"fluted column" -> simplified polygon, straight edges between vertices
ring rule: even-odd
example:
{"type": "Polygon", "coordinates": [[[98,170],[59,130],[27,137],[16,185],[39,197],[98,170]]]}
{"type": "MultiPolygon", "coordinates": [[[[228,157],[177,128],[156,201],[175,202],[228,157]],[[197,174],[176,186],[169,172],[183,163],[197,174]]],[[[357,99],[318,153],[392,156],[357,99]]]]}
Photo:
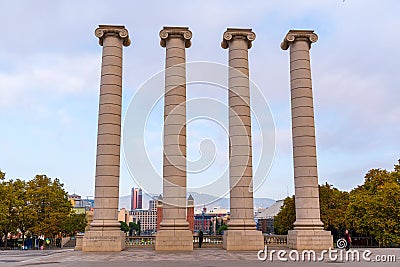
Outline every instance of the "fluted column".
{"type": "Polygon", "coordinates": [[[250,29],[236,29],[228,28],[223,37],[222,46],[224,49],[229,48],[229,78],[228,82],[229,90],[228,94],[229,110],[229,128],[230,144],[229,148],[230,154],[229,168],[230,178],[230,219],[227,233],[224,237],[224,247],[229,250],[244,250],[261,249],[263,242],[261,232],[256,232],[256,225],[254,219],[254,212],[252,170],[252,152],[250,98],[249,77],[248,50],[252,45],[252,41],[255,40],[255,33],[250,29]]]}
{"type": "MultiPolygon", "coordinates": [[[[290,46],[290,73],[291,95],[292,130],[294,169],[295,199],[296,209],[296,221],[294,224],[294,230],[300,232],[302,236],[312,234],[306,231],[314,231],[312,235],[324,235],[324,238],[316,238],[312,244],[305,244],[303,240],[290,240],[296,232],[289,233],[289,245],[298,248],[322,248],[328,248],[331,242],[328,232],[324,233],[320,213],[318,179],[316,149],[312,85],[311,77],[310,56],[309,52],[312,43],[317,41],[318,37],[313,31],[305,30],[290,30],[281,45],[282,50],[287,50],[290,46]],[[321,239],[325,242],[323,245],[321,239]]],[[[308,237],[308,242],[312,241],[312,238],[308,237]]]]}
{"type": "Polygon", "coordinates": [[[124,26],[101,25],[96,29],[95,34],[99,39],[99,44],[103,47],[101,73],[98,125],[96,164],[95,185],[95,197],[94,218],[89,231],[85,236],[83,246],[83,251],[119,251],[125,246],[120,244],[121,233],[118,218],[119,184],[120,162],[121,115],[122,93],[122,46],[130,46],[130,41],[128,33],[124,26]],[[118,243],[117,245],[106,241],[110,238],[118,243]]]}
{"type": "Polygon", "coordinates": [[[162,221],[160,225],[160,230],[157,235],[156,250],[193,250],[192,241],[192,233],[189,229],[189,225],[186,215],[186,83],[185,48],[190,48],[192,33],[187,27],[165,27],[160,32],[161,46],[166,48],[165,83],[164,108],[164,142],[163,165],[163,210],[162,221]]]}

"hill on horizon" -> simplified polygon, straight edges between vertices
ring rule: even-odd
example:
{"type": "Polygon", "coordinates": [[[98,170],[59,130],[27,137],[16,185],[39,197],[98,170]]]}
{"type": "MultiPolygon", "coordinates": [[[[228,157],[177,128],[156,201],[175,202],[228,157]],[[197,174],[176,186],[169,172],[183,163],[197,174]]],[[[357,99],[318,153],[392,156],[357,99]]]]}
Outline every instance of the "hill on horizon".
{"type": "MultiPolygon", "coordinates": [[[[218,198],[212,195],[207,194],[203,193],[192,192],[188,192],[186,196],[192,195],[194,199],[196,208],[200,208],[204,206],[208,209],[212,208],[217,207],[224,209],[229,209],[230,203],[229,197],[225,198],[218,198]]],[[[254,208],[266,208],[270,206],[276,202],[276,200],[268,198],[254,198],[254,208]]],[[[131,199],[130,195],[125,196],[120,196],[119,201],[119,209],[124,208],[130,211],[131,205],[130,206],[131,199]]],[[[149,194],[143,194],[143,209],[148,209],[149,204],[149,200],[150,200],[154,197],[158,197],[158,195],[156,194],[147,195],[149,194]]]]}

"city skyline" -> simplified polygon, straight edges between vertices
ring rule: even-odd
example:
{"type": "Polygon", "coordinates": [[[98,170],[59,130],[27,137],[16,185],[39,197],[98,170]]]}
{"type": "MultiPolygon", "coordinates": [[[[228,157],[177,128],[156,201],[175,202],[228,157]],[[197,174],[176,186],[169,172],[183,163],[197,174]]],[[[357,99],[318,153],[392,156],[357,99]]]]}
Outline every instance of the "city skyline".
{"type": "MultiPolygon", "coordinates": [[[[275,159],[268,177],[255,196],[280,199],[293,194],[293,169],[291,145],[290,103],[288,63],[288,55],[280,50],[279,45],[287,30],[293,28],[314,29],[321,39],[312,50],[313,80],[319,177],[320,184],[327,182],[343,190],[350,190],[363,182],[364,173],[373,168],[391,169],[399,157],[397,140],[399,109],[399,96],[397,92],[399,55],[391,51],[390,44],[396,42],[399,37],[393,34],[399,24],[396,12],[397,1],[387,1],[387,5],[357,1],[332,1],[325,3],[314,1],[300,4],[294,1],[289,5],[282,3],[259,3],[244,8],[235,2],[196,2],[182,5],[178,12],[162,2],[156,11],[150,3],[129,4],[116,15],[109,13],[110,4],[103,1],[90,1],[78,4],[55,3],[51,1],[43,1],[39,4],[15,2],[0,3],[0,20],[3,25],[12,25],[2,33],[6,41],[20,39],[20,32],[12,29],[24,29],[24,42],[3,42],[0,46],[0,121],[6,130],[0,131],[0,146],[3,152],[0,156],[0,168],[7,173],[7,177],[29,179],[38,174],[45,174],[53,178],[60,178],[68,192],[73,193],[78,187],[83,198],[94,195],[94,172],[101,50],[92,32],[99,23],[117,23],[126,25],[132,37],[132,45],[124,50],[123,117],[131,99],[140,86],[151,76],[163,69],[164,51],[159,46],[158,32],[163,25],[187,25],[193,30],[193,45],[187,52],[188,61],[209,61],[226,64],[226,54],[219,46],[221,35],[227,26],[252,27],[257,36],[250,53],[250,77],[261,89],[267,99],[274,117],[276,141],[275,159]],[[213,15],[210,21],[203,21],[204,14],[213,15]],[[379,33],[379,38],[370,38],[372,32],[379,33]],[[375,14],[385,14],[384,18],[375,14]],[[74,19],[69,15],[75,13],[74,19]]],[[[160,170],[162,142],[159,124],[163,116],[156,111],[148,132],[149,155],[160,170]]],[[[198,145],[205,137],[202,133],[205,123],[188,128],[188,157],[193,160],[200,156],[198,145]]],[[[135,186],[123,158],[121,162],[120,195],[128,195],[135,186]]],[[[212,128],[205,133],[214,139],[219,160],[226,157],[226,137],[220,134],[220,130],[212,128]]],[[[203,93],[188,85],[188,96],[193,98],[213,95],[223,102],[226,97],[209,88],[203,93]]],[[[194,184],[193,177],[188,174],[188,182],[194,184]]],[[[254,149],[261,149],[254,139],[254,149]]]]}

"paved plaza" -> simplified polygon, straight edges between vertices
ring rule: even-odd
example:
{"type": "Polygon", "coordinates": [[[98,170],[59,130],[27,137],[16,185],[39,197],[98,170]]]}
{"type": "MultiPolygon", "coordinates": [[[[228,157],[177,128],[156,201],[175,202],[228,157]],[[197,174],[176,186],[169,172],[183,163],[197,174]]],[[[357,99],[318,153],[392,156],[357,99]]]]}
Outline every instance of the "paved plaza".
{"type": "MultiPolygon", "coordinates": [[[[128,249],[121,252],[88,252],[74,251],[71,249],[61,249],[63,250],[45,251],[0,251],[0,266],[77,266],[81,267],[90,266],[161,266],[165,267],[174,266],[202,266],[206,267],[210,266],[227,266],[231,267],[240,266],[323,266],[336,266],[340,265],[353,266],[398,266],[400,259],[400,249],[371,249],[372,254],[369,258],[374,259],[376,255],[396,255],[396,263],[387,263],[367,262],[363,261],[357,262],[333,262],[328,259],[322,262],[281,262],[276,259],[272,262],[268,260],[264,261],[258,260],[256,252],[229,252],[222,249],[196,249],[192,252],[157,252],[152,249],[128,249]]],[[[358,250],[362,253],[365,249],[358,250]]]]}

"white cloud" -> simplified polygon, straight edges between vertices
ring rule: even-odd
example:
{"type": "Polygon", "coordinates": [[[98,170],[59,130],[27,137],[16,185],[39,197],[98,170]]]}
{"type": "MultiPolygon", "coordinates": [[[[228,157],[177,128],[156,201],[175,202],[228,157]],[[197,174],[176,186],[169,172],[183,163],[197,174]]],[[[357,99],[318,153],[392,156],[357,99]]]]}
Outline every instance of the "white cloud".
{"type": "Polygon", "coordinates": [[[53,97],[64,97],[71,94],[78,96],[81,93],[95,90],[98,86],[99,75],[99,57],[92,55],[83,55],[67,57],[55,54],[50,55],[40,54],[26,59],[24,63],[17,66],[13,69],[8,71],[0,71],[0,90],[2,93],[0,100],[0,108],[8,108],[14,106],[23,106],[33,101],[37,104],[49,101],[53,97]]]}

